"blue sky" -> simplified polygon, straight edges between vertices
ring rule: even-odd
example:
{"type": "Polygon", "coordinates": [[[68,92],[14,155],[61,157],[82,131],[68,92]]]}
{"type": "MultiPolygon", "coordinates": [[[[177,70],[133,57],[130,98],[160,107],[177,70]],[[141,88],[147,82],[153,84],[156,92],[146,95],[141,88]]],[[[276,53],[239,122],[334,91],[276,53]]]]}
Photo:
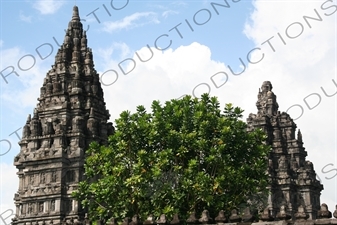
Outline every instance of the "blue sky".
{"type": "MultiPolygon", "coordinates": [[[[237,1],[209,0],[189,1],[137,1],[133,0],[107,1],[84,1],[76,0],[84,28],[88,30],[88,44],[93,50],[95,68],[101,74],[107,107],[110,111],[112,121],[124,110],[133,110],[140,104],[147,106],[155,99],[163,101],[193,93],[197,96],[204,92],[218,96],[223,106],[226,102],[231,102],[245,110],[244,120],[250,113],[257,113],[256,104],[258,90],[264,80],[270,80],[274,87],[273,91],[277,96],[280,111],[287,111],[295,120],[302,133],[309,160],[313,162],[317,174],[325,189],[322,193],[321,202],[326,202],[332,211],[337,201],[337,165],[336,120],[337,78],[336,74],[337,4],[334,0],[322,1],[237,1]],[[148,44],[153,52],[153,57],[146,62],[141,62],[135,53],[145,58],[149,58],[148,44]],[[168,49],[161,51],[155,48],[156,38],[158,47],[163,48],[173,41],[168,49]],[[128,74],[124,75],[119,65],[124,60],[121,66],[128,74]],[[130,63],[132,58],[136,64],[130,63]],[[242,66],[239,57],[244,62],[242,66]]],[[[2,0],[0,4],[0,70],[4,76],[8,75],[14,67],[19,76],[13,73],[4,79],[0,75],[0,140],[7,140],[0,143],[0,170],[0,213],[13,208],[13,197],[18,185],[13,159],[19,151],[18,138],[13,132],[18,131],[19,137],[28,114],[32,113],[36,105],[43,79],[53,63],[58,47],[57,43],[63,42],[65,32],[72,15],[73,1],[39,0],[14,1],[2,0]],[[9,150],[9,142],[12,146],[9,150]]]]}

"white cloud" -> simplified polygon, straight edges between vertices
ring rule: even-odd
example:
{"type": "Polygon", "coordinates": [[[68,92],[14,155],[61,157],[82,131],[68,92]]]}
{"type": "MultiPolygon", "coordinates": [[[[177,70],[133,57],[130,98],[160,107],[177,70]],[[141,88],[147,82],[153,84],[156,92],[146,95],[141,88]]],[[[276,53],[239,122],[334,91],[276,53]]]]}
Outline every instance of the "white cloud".
{"type": "Polygon", "coordinates": [[[162,15],[165,19],[166,18],[170,15],[175,15],[179,14],[179,12],[171,10],[167,10],[163,12],[162,15]]]}
{"type": "MultiPolygon", "coordinates": [[[[191,94],[196,86],[195,94],[211,90],[211,95],[218,96],[223,107],[225,103],[231,102],[245,110],[244,121],[249,113],[257,113],[256,104],[258,91],[263,81],[270,80],[274,86],[273,90],[277,97],[281,112],[296,104],[303,106],[303,116],[294,121],[303,134],[304,145],[308,154],[307,159],[314,163],[315,169],[324,186],[321,198],[321,203],[326,202],[330,209],[334,209],[333,202],[337,203],[336,187],[336,176],[332,179],[326,179],[333,177],[337,170],[337,144],[335,140],[337,133],[337,94],[332,97],[326,97],[320,88],[326,89],[328,93],[332,94],[336,92],[337,88],[332,81],[333,78],[337,83],[336,64],[336,15],[325,16],[333,12],[321,9],[321,2],[294,1],[284,2],[276,2],[256,1],[252,19],[245,29],[245,34],[262,50],[254,52],[252,60],[257,60],[263,52],[264,56],[262,61],[256,64],[249,64],[243,75],[235,76],[228,71],[227,65],[211,60],[211,52],[208,47],[195,43],[188,46],[182,46],[175,50],[169,49],[165,52],[161,52],[153,48],[154,57],[147,62],[140,62],[137,56],[134,56],[135,64],[128,60],[129,66],[122,65],[126,72],[136,68],[127,75],[123,75],[116,61],[110,61],[104,69],[115,69],[118,73],[117,82],[115,73],[106,73],[102,80],[106,84],[116,81],[112,86],[103,86],[107,105],[114,120],[122,110],[135,111],[137,105],[142,104],[148,108],[154,98],[163,101],[179,97],[184,94],[191,94]],[[211,77],[221,71],[228,73],[228,82],[223,86],[219,88],[212,82],[211,77]],[[308,20],[312,28],[304,20],[303,16],[315,17],[315,8],[324,21],[308,20]],[[274,53],[268,44],[261,44],[271,38],[270,42],[274,48],[274,53]],[[301,34],[296,38],[286,37],[297,33],[301,34]],[[287,44],[283,44],[277,33],[283,37],[287,44]],[[306,100],[311,108],[310,110],[303,99],[310,95],[306,100]],[[324,170],[324,165],[334,164],[324,170]],[[303,25],[303,33],[300,29],[299,24],[303,25]],[[322,101],[318,103],[318,94],[322,101]]],[[[224,82],[225,76],[221,73],[214,77],[214,82],[219,86],[224,82]]],[[[139,51],[145,59],[150,57],[150,52],[146,47],[139,51]]],[[[294,109],[288,111],[293,119],[299,117],[299,112],[294,109]]],[[[241,57],[247,62],[245,54],[241,57]]]]}
{"type": "Polygon", "coordinates": [[[2,59],[3,76],[7,76],[5,82],[3,78],[4,77],[0,77],[1,81],[1,89],[3,90],[0,96],[1,102],[2,100],[3,107],[15,114],[21,115],[22,109],[28,107],[32,109],[36,105],[37,101],[36,99],[39,94],[40,89],[35,87],[42,87],[43,79],[50,68],[42,66],[42,64],[45,65],[48,61],[52,60],[50,56],[46,61],[41,61],[39,57],[33,53],[28,54],[25,51],[18,47],[14,47],[7,49],[1,49],[0,55],[7,56],[2,59]],[[28,57],[22,57],[26,55],[31,55],[28,57]],[[17,75],[13,72],[13,68],[17,75]],[[22,70],[29,69],[25,71],[22,70]]]}
{"type": "Polygon", "coordinates": [[[28,22],[26,23],[31,23],[32,17],[33,16],[25,16],[21,10],[19,16],[19,17],[21,21],[28,22]]]}
{"type": "Polygon", "coordinates": [[[137,27],[143,26],[147,24],[153,23],[157,24],[161,22],[157,19],[157,14],[153,12],[138,12],[128,16],[127,16],[120,20],[116,21],[105,22],[103,23],[104,27],[103,30],[107,32],[112,33],[112,32],[124,29],[131,29],[137,27]]]}
{"type": "MultiPolygon", "coordinates": [[[[128,60],[121,65],[126,74],[132,70],[129,74],[124,75],[117,65],[126,58],[120,58],[120,61],[111,60],[111,58],[117,59],[112,56],[113,52],[105,55],[104,71],[100,71],[101,76],[106,70],[115,69],[118,74],[118,78],[116,82],[109,86],[103,86],[108,109],[110,109],[111,119],[116,119],[122,110],[129,110],[133,111],[137,105],[142,104],[149,106],[152,100],[158,99],[164,101],[179,97],[184,94],[191,94],[191,88],[208,79],[210,75],[215,74],[217,71],[225,69],[225,64],[211,61],[211,53],[208,47],[195,43],[188,46],[181,46],[175,50],[169,49],[163,52],[151,47],[154,56],[147,62],[141,62],[138,57],[134,54],[135,65],[128,60]]],[[[137,52],[142,59],[147,61],[151,56],[151,52],[146,46],[137,52]]],[[[116,76],[112,73],[105,73],[102,78],[103,83],[107,85],[115,80],[116,76]]]]}
{"type": "MultiPolygon", "coordinates": [[[[336,14],[333,7],[327,8],[335,4],[328,1],[326,3],[313,1],[263,1],[258,0],[254,2],[255,9],[251,16],[251,21],[247,23],[244,32],[261,50],[256,52],[255,57],[261,57],[261,51],[265,54],[263,60],[257,64],[249,64],[248,68],[241,78],[245,93],[256,93],[263,80],[270,80],[274,86],[274,91],[277,96],[281,111],[285,111],[295,104],[299,104],[303,109],[303,116],[295,121],[303,134],[304,145],[308,154],[307,159],[314,163],[315,169],[324,186],[321,198],[321,203],[326,202],[332,211],[337,201],[336,184],[337,175],[332,179],[326,179],[333,177],[337,170],[337,144],[335,140],[337,133],[337,95],[326,97],[321,88],[332,94],[336,92],[337,88],[332,79],[337,82],[337,72],[335,63],[337,59],[336,53],[337,47],[336,43],[337,33],[336,14]],[[268,43],[261,44],[271,38],[270,42],[276,51],[272,51],[268,43]],[[324,171],[324,166],[330,163],[334,165],[324,171]],[[305,18],[306,16],[319,19],[319,15],[322,21],[305,18]],[[286,43],[285,45],[279,37],[278,32],[286,43]],[[311,108],[307,106],[305,100],[311,108]]],[[[294,107],[288,112],[294,119],[300,115],[300,107],[294,107]]],[[[246,95],[247,101],[252,102],[256,100],[256,96],[246,95]]]]}
{"type": "Polygon", "coordinates": [[[65,1],[57,0],[37,0],[33,5],[34,8],[38,10],[41,14],[53,14],[59,10],[65,3],[65,1]]]}

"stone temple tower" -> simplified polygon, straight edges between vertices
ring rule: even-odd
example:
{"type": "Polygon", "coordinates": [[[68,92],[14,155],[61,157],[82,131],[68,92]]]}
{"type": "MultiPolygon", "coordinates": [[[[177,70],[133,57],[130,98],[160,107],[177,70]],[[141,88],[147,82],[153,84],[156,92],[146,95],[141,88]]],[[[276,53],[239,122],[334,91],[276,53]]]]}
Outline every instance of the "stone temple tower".
{"type": "Polygon", "coordinates": [[[114,130],[112,123],[107,122],[110,116],[104,102],[103,93],[99,80],[99,76],[94,68],[93,58],[91,49],[87,45],[87,37],[79,18],[78,7],[74,5],[72,18],[68,26],[63,44],[58,51],[52,69],[47,73],[40,91],[40,96],[33,115],[29,115],[26,124],[24,125],[22,139],[20,143],[20,153],[14,158],[14,164],[18,170],[19,182],[19,188],[14,198],[16,207],[16,215],[13,221],[13,225],[50,224],[58,224],[66,219],[79,217],[80,219],[84,216],[84,212],[80,204],[71,197],[71,193],[77,189],[78,182],[83,180],[85,152],[91,142],[96,141],[102,144],[106,144],[108,135],[112,134],[114,130]]]}
{"type": "Polygon", "coordinates": [[[296,137],[295,133],[297,127],[293,120],[287,113],[278,111],[278,105],[275,94],[272,91],[272,84],[268,81],[264,81],[258,95],[258,100],[256,104],[258,110],[257,114],[250,114],[247,120],[248,126],[248,130],[252,130],[256,128],[261,128],[267,133],[268,137],[267,144],[272,145],[272,150],[269,156],[269,188],[270,193],[268,201],[268,207],[273,217],[278,217],[285,213],[294,218],[299,206],[303,206],[310,219],[316,219],[317,212],[320,208],[320,194],[323,187],[316,178],[316,174],[310,161],[306,161],[307,152],[303,146],[302,136],[299,129],[296,137]]]}

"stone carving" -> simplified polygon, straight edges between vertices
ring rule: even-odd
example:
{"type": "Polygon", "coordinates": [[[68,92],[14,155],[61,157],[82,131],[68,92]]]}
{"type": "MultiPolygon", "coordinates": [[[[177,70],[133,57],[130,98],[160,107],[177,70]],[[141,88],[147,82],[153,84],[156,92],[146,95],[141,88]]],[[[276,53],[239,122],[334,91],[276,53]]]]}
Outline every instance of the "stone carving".
{"type": "Polygon", "coordinates": [[[54,134],[54,130],[52,122],[48,121],[47,120],[43,126],[43,135],[49,135],[54,134]]]}
{"type": "Polygon", "coordinates": [[[51,175],[51,182],[56,182],[57,178],[57,174],[56,171],[53,171],[51,175]]]}
{"type": "Polygon", "coordinates": [[[320,209],[317,214],[317,217],[320,218],[330,218],[332,217],[332,213],[328,210],[328,206],[324,203],[323,203],[320,208],[320,209]]]}
{"type": "Polygon", "coordinates": [[[46,178],[45,173],[41,173],[40,176],[40,181],[43,185],[46,181],[46,178]]]}
{"type": "Polygon", "coordinates": [[[204,224],[208,224],[212,223],[212,219],[209,215],[209,214],[208,210],[203,210],[201,217],[199,220],[200,223],[204,224]]]}
{"type": "MultiPolygon", "coordinates": [[[[272,84],[268,81],[264,81],[258,93],[258,100],[256,104],[258,110],[257,114],[250,114],[247,120],[248,127],[248,131],[258,128],[262,128],[267,134],[267,144],[272,145],[272,150],[269,156],[269,163],[268,167],[270,196],[268,202],[268,207],[271,211],[271,215],[275,215],[281,213],[280,215],[291,215],[295,219],[296,210],[302,205],[305,209],[309,219],[315,219],[320,208],[319,201],[320,193],[323,187],[317,179],[312,163],[306,162],[305,158],[307,154],[303,145],[303,137],[300,131],[297,132],[297,141],[295,137],[296,125],[287,113],[278,111],[279,106],[276,100],[276,96],[272,90],[272,84]],[[289,208],[283,208],[286,203],[289,208]]],[[[263,216],[268,220],[267,210],[263,216]]]]}
{"type": "Polygon", "coordinates": [[[14,165],[21,171],[31,171],[24,176],[19,175],[20,183],[26,184],[27,190],[23,191],[21,186],[15,198],[15,205],[23,204],[25,208],[25,213],[18,214],[13,225],[35,224],[36,220],[41,225],[43,220],[52,222],[59,225],[64,217],[80,216],[82,208],[71,196],[72,191],[77,189],[78,182],[84,179],[80,175],[84,169],[84,153],[91,141],[96,141],[102,144],[107,144],[107,135],[114,132],[112,124],[107,122],[110,116],[105,107],[99,76],[94,67],[92,52],[87,46],[87,37],[79,18],[77,6],[73,10],[73,16],[68,25],[64,40],[55,57],[55,62],[47,73],[41,88],[37,105],[32,116],[29,116],[23,128],[22,139],[19,143],[21,152],[14,158],[14,165]],[[35,204],[31,203],[32,199],[27,197],[37,197],[35,204]],[[62,172],[70,168],[71,172],[67,174],[62,172]],[[48,207],[44,207],[44,203],[49,203],[48,207]],[[43,211],[43,219],[40,218],[43,211]]]}
{"type": "Polygon", "coordinates": [[[51,211],[55,211],[55,200],[53,200],[51,201],[51,205],[50,209],[51,211]]]}
{"type": "Polygon", "coordinates": [[[72,128],[73,132],[81,132],[83,129],[84,124],[83,123],[83,117],[79,116],[75,116],[72,121],[72,128]]]}
{"type": "Polygon", "coordinates": [[[278,161],[280,171],[281,170],[287,170],[287,168],[288,168],[286,159],[284,155],[282,155],[278,161]]]}
{"type": "Polygon", "coordinates": [[[30,183],[32,185],[34,185],[34,175],[30,175],[29,179],[30,178],[29,184],[30,183]]]}
{"type": "Polygon", "coordinates": [[[248,207],[246,207],[243,214],[242,218],[243,222],[252,222],[255,218],[251,213],[250,208],[248,207]]]}
{"type": "Polygon", "coordinates": [[[298,208],[298,212],[295,214],[295,218],[298,220],[305,220],[309,217],[306,213],[304,208],[301,204],[298,208]]]}
{"type": "Polygon", "coordinates": [[[35,137],[36,136],[40,136],[41,134],[41,124],[39,119],[38,118],[37,114],[37,110],[35,110],[34,115],[34,116],[31,121],[30,126],[31,132],[31,136],[35,137]]]}
{"type": "Polygon", "coordinates": [[[45,203],[41,202],[39,204],[39,212],[43,212],[44,210],[44,204],[45,203]]]}
{"type": "Polygon", "coordinates": [[[23,138],[27,138],[29,137],[31,133],[30,126],[31,119],[31,115],[29,113],[27,120],[27,121],[24,127],[23,126],[23,131],[22,138],[25,139],[23,138]]]}
{"type": "Polygon", "coordinates": [[[291,215],[287,213],[286,206],[284,205],[282,205],[279,212],[277,213],[276,217],[281,220],[289,220],[291,217],[291,215]]]}
{"type": "Polygon", "coordinates": [[[258,109],[258,114],[261,115],[271,114],[274,115],[276,114],[278,109],[278,105],[276,101],[276,97],[272,91],[272,86],[270,82],[268,81],[264,81],[261,88],[259,91],[258,98],[256,105],[258,109]],[[262,92],[261,90],[262,88],[262,92]]]}
{"type": "Polygon", "coordinates": [[[217,217],[215,218],[215,222],[218,223],[223,223],[227,222],[227,219],[223,210],[222,210],[220,211],[219,212],[219,213],[217,217]]]}
{"type": "Polygon", "coordinates": [[[91,107],[90,112],[89,118],[87,124],[87,128],[89,132],[89,135],[94,136],[98,135],[97,134],[97,120],[95,118],[94,112],[94,108],[92,108],[91,107]]]}
{"type": "Polygon", "coordinates": [[[28,203],[28,212],[27,210],[28,214],[34,213],[33,212],[33,207],[32,203],[28,203]]]}
{"type": "Polygon", "coordinates": [[[191,213],[189,217],[186,221],[187,224],[197,224],[199,222],[197,218],[196,217],[195,212],[191,213]]]}
{"type": "Polygon", "coordinates": [[[235,209],[234,208],[231,212],[231,216],[229,218],[230,222],[234,223],[237,222],[241,222],[241,218],[238,214],[238,211],[235,209]]]}

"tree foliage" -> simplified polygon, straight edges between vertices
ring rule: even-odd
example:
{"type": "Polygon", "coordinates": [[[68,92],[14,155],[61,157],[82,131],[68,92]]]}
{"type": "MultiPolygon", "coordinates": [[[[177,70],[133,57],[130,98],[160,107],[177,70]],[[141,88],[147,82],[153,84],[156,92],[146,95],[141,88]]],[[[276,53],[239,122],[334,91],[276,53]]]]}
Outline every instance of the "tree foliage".
{"type": "Polygon", "coordinates": [[[116,122],[116,132],[109,138],[109,146],[101,146],[96,143],[92,143],[86,153],[85,172],[86,180],[79,183],[79,188],[74,195],[84,206],[88,207],[90,218],[95,219],[111,217],[120,218],[137,214],[146,219],[147,215],[152,214],[158,216],[163,213],[170,216],[176,213],[187,216],[191,212],[199,213],[205,208],[210,211],[229,210],[247,201],[249,197],[264,190],[267,184],[267,161],[266,156],[271,148],[263,144],[266,137],[262,130],[258,130],[248,133],[246,129],[246,123],[240,120],[243,110],[227,103],[222,113],[217,98],[204,94],[200,100],[186,95],[183,99],[167,101],[163,107],[157,100],[152,102],[152,112],[148,113],[143,106],[138,106],[136,113],[132,114],[127,111],[122,112],[116,122]]]}

